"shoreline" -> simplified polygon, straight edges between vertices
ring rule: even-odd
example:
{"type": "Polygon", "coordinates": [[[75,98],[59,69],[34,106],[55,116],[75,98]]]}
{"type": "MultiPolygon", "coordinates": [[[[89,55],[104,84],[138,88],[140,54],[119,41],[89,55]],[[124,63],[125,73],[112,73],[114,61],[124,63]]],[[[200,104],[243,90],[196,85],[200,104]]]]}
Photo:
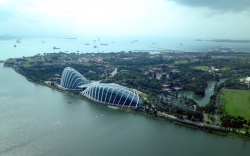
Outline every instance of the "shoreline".
{"type": "Polygon", "coordinates": [[[170,121],[174,123],[188,127],[205,131],[212,133],[230,137],[237,138],[244,140],[250,141],[250,137],[241,133],[233,133],[229,131],[225,132],[219,131],[215,129],[210,129],[208,128],[214,125],[210,125],[210,126],[203,128],[205,127],[200,127],[197,123],[195,124],[191,124],[191,121],[186,122],[183,120],[178,121],[176,117],[169,114],[166,115],[168,116],[160,116],[157,111],[157,115],[149,114],[146,113],[141,111],[137,111],[130,108],[117,107],[109,105],[102,104],[91,100],[82,96],[79,94],[74,93],[67,90],[62,90],[56,87],[56,85],[54,86],[44,83],[44,81],[38,82],[34,82],[26,77],[22,72],[23,71],[18,70],[18,68],[12,67],[16,72],[25,77],[28,81],[38,85],[46,86],[54,90],[56,90],[60,92],[65,93],[68,95],[84,100],[91,101],[91,103],[104,106],[113,109],[128,112],[135,114],[142,115],[151,119],[155,119],[159,120],[170,121]]]}
{"type": "MultiPolygon", "coordinates": [[[[242,134],[234,133],[226,131],[223,132],[223,131],[207,129],[196,126],[194,124],[190,124],[186,122],[182,122],[178,120],[177,119],[176,121],[177,117],[164,113],[165,114],[170,117],[162,116],[158,115],[158,112],[156,116],[155,115],[151,115],[146,113],[133,110],[129,108],[125,108],[114,106],[102,104],[88,99],[82,96],[79,96],[73,93],[66,91],[61,90],[55,87],[52,87],[48,85],[39,83],[34,83],[36,84],[48,87],[52,89],[60,92],[71,96],[77,98],[84,100],[86,100],[92,102],[93,104],[103,106],[112,109],[125,112],[132,113],[136,115],[140,115],[149,118],[149,119],[160,120],[173,123],[178,125],[183,126],[197,130],[200,130],[205,132],[212,133],[218,135],[229,137],[246,141],[250,141],[250,138],[247,136],[242,134]]],[[[213,126],[212,124],[211,126],[213,126]]]]}

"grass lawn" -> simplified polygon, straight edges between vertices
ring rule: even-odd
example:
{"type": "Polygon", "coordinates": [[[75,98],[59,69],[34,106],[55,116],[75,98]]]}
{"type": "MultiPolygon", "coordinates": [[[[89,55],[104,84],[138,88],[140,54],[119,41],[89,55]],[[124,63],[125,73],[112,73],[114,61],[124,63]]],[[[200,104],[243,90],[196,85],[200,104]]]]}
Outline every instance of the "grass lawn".
{"type": "Polygon", "coordinates": [[[27,63],[23,64],[24,67],[30,67],[30,66],[29,62],[25,62],[27,63]]]}
{"type": "Polygon", "coordinates": [[[182,60],[178,61],[175,61],[174,64],[187,64],[189,62],[186,60],[182,60]]]}
{"type": "Polygon", "coordinates": [[[194,68],[194,69],[207,70],[210,68],[207,66],[196,66],[192,68],[194,68]]]}
{"type": "Polygon", "coordinates": [[[15,59],[11,58],[7,59],[5,62],[11,63],[9,62],[15,62],[15,59]]]}
{"type": "Polygon", "coordinates": [[[230,70],[230,68],[226,67],[222,67],[224,68],[219,69],[223,71],[230,70]]]}
{"type": "Polygon", "coordinates": [[[214,122],[209,119],[208,114],[205,114],[205,118],[206,122],[209,121],[211,123],[209,124],[214,124],[214,122]]]}
{"type": "Polygon", "coordinates": [[[220,96],[220,100],[222,98],[226,100],[225,105],[225,109],[228,114],[238,117],[236,116],[242,116],[246,118],[246,119],[250,119],[250,90],[246,90],[228,89],[224,89],[220,96]]]}
{"type": "Polygon", "coordinates": [[[196,60],[189,60],[191,61],[185,60],[177,60],[179,61],[175,61],[174,64],[178,65],[179,64],[186,64],[194,62],[196,62],[196,60]]]}

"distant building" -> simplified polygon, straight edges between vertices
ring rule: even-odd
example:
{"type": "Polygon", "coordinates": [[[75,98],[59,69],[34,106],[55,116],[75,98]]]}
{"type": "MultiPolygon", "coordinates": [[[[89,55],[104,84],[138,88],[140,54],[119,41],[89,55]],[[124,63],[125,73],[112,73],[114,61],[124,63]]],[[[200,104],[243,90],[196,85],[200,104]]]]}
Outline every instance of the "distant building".
{"type": "Polygon", "coordinates": [[[156,78],[157,80],[161,80],[162,75],[161,74],[157,72],[156,74],[156,78]]]}
{"type": "Polygon", "coordinates": [[[250,83],[250,77],[247,77],[245,80],[246,83],[250,83]]]}

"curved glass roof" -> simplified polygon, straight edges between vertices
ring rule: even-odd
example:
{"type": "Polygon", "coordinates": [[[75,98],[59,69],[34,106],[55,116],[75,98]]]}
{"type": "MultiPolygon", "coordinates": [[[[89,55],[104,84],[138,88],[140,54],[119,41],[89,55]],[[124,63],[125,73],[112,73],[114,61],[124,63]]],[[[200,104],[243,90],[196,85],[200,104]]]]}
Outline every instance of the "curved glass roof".
{"type": "Polygon", "coordinates": [[[142,102],[138,94],[135,90],[116,84],[112,83],[100,83],[100,81],[91,83],[82,75],[77,71],[70,67],[68,67],[63,70],[60,86],[63,88],[71,90],[82,89],[86,89],[80,93],[82,95],[94,101],[109,105],[112,105],[126,107],[137,107],[137,106],[142,104],[142,102]]]}
{"type": "Polygon", "coordinates": [[[72,90],[75,90],[79,87],[77,86],[83,85],[89,83],[89,81],[82,75],[77,71],[74,69],[70,67],[66,67],[68,68],[65,68],[62,74],[62,76],[60,86],[64,88],[72,90]]]}
{"type": "Polygon", "coordinates": [[[88,86],[81,94],[90,99],[104,104],[119,106],[133,107],[137,107],[137,106],[142,104],[142,102],[139,97],[138,93],[134,90],[117,84],[111,83],[104,83],[94,82],[88,85],[88,86]]]}

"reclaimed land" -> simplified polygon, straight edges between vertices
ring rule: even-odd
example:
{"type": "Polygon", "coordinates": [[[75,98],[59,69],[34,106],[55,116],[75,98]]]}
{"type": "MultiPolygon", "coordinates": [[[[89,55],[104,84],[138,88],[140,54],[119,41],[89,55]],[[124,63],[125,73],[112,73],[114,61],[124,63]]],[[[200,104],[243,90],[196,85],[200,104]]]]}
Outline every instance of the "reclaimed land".
{"type": "MultiPolygon", "coordinates": [[[[8,59],[4,64],[5,67],[11,67],[30,81],[39,84],[41,84],[69,95],[86,100],[90,100],[80,95],[78,91],[59,90],[55,84],[60,84],[60,79],[54,76],[62,73],[65,67],[69,66],[84,74],[84,76],[90,80],[101,80],[105,83],[116,83],[131,88],[133,88],[145,94],[140,95],[143,100],[143,106],[134,109],[117,107],[118,111],[119,110],[141,115],[154,119],[164,120],[173,122],[177,124],[222,135],[240,138],[250,140],[249,129],[250,123],[250,119],[241,118],[237,118],[237,115],[243,116],[242,112],[232,116],[226,114],[225,106],[230,105],[223,100],[219,100],[220,105],[216,105],[216,97],[220,90],[223,86],[246,90],[247,86],[239,81],[239,79],[245,79],[250,70],[250,54],[246,53],[194,53],[190,52],[186,53],[164,53],[157,55],[144,52],[128,52],[87,54],[73,53],[66,53],[60,52],[58,53],[44,53],[44,55],[39,54],[31,57],[26,57],[13,59],[8,59]],[[186,90],[192,91],[195,95],[205,96],[205,90],[208,81],[218,81],[224,77],[231,77],[223,84],[219,85],[215,85],[214,94],[210,98],[209,103],[201,107],[193,100],[186,97],[182,97],[176,98],[170,95],[164,95],[164,84],[170,85],[169,89],[174,86],[178,86],[186,90]],[[210,116],[210,122],[203,121],[203,111],[210,116]],[[212,121],[211,116],[218,116],[213,112],[217,109],[219,122],[212,121]],[[117,68],[119,73],[111,77],[109,74],[117,68]],[[167,97],[171,99],[168,103],[163,103],[162,99],[167,97]],[[217,130],[216,127],[220,127],[227,128],[226,132],[217,130]],[[194,105],[196,106],[196,110],[187,108],[194,105]],[[212,70],[213,67],[220,70],[212,70]],[[211,68],[211,70],[200,70],[211,68]],[[235,122],[226,122],[229,120],[235,122]],[[174,115],[174,118],[169,117],[174,115]]],[[[238,104],[242,106],[242,100],[237,100],[238,104]]],[[[243,93],[233,94],[237,97],[243,93]]]]}
{"type": "Polygon", "coordinates": [[[246,118],[246,119],[250,119],[250,90],[246,90],[232,89],[224,89],[221,95],[220,94],[220,99],[224,99],[226,100],[225,107],[226,105],[225,109],[228,114],[235,116],[242,116],[246,118]]]}

